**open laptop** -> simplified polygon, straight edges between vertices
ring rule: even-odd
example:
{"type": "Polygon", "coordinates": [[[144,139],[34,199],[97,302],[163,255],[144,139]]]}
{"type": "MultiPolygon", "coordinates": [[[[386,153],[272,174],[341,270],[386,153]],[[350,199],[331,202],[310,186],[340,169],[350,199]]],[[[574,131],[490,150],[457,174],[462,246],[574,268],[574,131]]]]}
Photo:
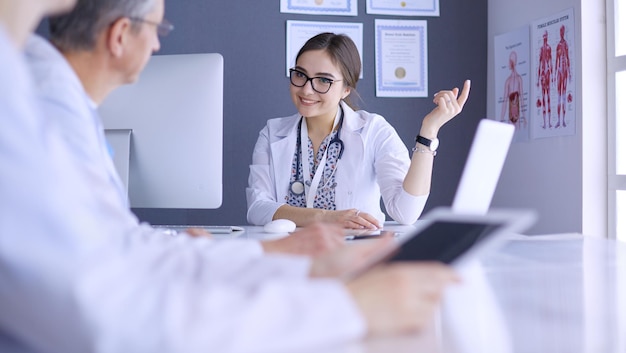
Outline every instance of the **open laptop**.
{"type": "Polygon", "coordinates": [[[453,211],[459,213],[484,214],[488,211],[515,131],[515,125],[484,119],[479,122],[454,199],[452,206],[453,211]]]}
{"type": "MultiPolygon", "coordinates": [[[[516,128],[510,124],[482,118],[478,125],[455,196],[452,206],[452,212],[467,214],[486,214],[489,208],[516,128]]],[[[381,234],[381,231],[359,230],[346,230],[346,240],[363,239],[381,234]]]]}

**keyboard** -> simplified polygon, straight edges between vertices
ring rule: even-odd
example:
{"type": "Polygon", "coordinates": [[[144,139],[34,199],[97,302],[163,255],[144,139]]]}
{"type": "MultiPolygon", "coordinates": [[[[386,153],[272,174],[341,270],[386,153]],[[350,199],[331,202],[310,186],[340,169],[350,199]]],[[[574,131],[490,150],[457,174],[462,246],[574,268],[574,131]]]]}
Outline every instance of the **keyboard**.
{"type": "Polygon", "coordinates": [[[234,226],[212,225],[153,225],[154,228],[166,229],[178,232],[183,232],[189,228],[197,228],[205,230],[213,234],[229,234],[235,232],[244,231],[244,227],[234,226]]]}

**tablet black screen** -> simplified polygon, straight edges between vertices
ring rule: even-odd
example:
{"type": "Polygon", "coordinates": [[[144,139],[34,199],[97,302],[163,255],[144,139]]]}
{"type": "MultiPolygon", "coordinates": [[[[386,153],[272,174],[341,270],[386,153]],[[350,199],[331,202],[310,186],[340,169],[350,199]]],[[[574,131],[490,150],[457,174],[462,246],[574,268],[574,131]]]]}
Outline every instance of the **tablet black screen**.
{"type": "Polygon", "coordinates": [[[390,261],[401,261],[434,260],[449,264],[461,255],[486,238],[502,225],[498,223],[482,223],[447,221],[443,221],[439,220],[432,223],[401,245],[400,249],[390,258],[390,261]]]}

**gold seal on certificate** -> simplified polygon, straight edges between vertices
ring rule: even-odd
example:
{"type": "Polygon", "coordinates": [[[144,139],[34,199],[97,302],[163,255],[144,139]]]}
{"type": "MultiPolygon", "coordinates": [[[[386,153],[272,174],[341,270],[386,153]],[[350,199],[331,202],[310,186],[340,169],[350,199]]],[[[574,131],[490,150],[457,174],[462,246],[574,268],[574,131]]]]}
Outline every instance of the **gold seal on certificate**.
{"type": "Polygon", "coordinates": [[[322,5],[324,2],[324,0],[315,0],[315,3],[318,5],[322,5]]]}
{"type": "Polygon", "coordinates": [[[395,77],[399,79],[403,79],[406,75],[406,70],[402,67],[397,67],[395,70],[395,77]]]}

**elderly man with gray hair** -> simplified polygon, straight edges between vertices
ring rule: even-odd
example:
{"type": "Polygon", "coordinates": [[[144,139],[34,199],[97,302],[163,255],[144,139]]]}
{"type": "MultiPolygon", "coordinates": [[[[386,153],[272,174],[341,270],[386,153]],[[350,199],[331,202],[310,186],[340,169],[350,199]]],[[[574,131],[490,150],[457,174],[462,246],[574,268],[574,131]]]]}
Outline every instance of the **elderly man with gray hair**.
{"type": "Polygon", "coordinates": [[[47,117],[55,120],[62,127],[61,131],[76,155],[91,172],[102,177],[121,203],[128,205],[125,189],[114,167],[105,139],[102,124],[96,109],[110,93],[121,85],[134,82],[154,52],[160,49],[158,33],[166,34],[173,27],[162,20],[164,11],[163,0],[101,0],[97,1],[80,1],[70,14],[49,18],[51,45],[47,40],[35,35],[30,38],[26,47],[26,56],[37,85],[39,97],[47,117]]]}
{"type": "MultiPolygon", "coordinates": [[[[167,35],[174,27],[164,19],[164,0],[79,0],[71,13],[50,18],[50,42],[34,34],[26,45],[26,56],[37,86],[39,99],[48,118],[53,119],[62,127],[61,132],[88,175],[94,189],[107,190],[105,197],[109,202],[129,207],[126,192],[114,166],[105,137],[102,122],[97,109],[104,99],[119,86],[136,81],[152,54],[160,49],[159,36],[167,35]]],[[[338,248],[343,242],[343,233],[322,233],[304,229],[298,236],[260,242],[265,252],[293,253],[300,255],[315,255],[338,248]]],[[[186,232],[195,236],[209,234],[199,229],[190,229],[186,232]]]]}

